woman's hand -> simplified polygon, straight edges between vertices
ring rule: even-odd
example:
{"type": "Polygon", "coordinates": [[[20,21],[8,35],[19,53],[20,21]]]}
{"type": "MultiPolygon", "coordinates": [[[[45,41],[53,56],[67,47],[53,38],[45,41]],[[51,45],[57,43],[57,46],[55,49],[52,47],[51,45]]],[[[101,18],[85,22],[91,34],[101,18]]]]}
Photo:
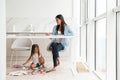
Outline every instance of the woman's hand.
{"type": "Polygon", "coordinates": [[[48,35],[46,36],[48,36],[52,33],[48,32],[44,34],[48,35]]]}

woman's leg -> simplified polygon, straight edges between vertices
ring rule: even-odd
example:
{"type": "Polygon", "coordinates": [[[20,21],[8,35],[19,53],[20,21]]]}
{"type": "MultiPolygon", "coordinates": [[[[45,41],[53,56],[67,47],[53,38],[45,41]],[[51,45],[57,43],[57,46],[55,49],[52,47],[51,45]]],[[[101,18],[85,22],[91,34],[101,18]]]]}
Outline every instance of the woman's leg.
{"type": "Polygon", "coordinates": [[[59,55],[59,51],[63,49],[63,47],[61,43],[56,43],[54,42],[51,44],[53,57],[54,69],[59,63],[60,65],[59,55]]]}
{"type": "Polygon", "coordinates": [[[57,61],[57,65],[60,65],[60,58],[58,56],[57,61]]]}
{"type": "Polygon", "coordinates": [[[57,65],[60,65],[60,61],[59,52],[60,51],[64,49],[63,45],[61,43],[57,43],[57,51],[58,49],[57,58],[57,65]]]}

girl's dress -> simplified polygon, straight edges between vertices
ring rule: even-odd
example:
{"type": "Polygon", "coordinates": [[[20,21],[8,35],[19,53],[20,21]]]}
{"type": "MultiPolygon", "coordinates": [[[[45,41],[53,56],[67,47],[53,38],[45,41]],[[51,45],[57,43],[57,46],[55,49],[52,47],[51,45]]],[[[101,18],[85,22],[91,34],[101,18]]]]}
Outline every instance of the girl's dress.
{"type": "Polygon", "coordinates": [[[33,56],[32,60],[33,60],[32,64],[36,64],[36,67],[40,67],[41,65],[39,62],[39,58],[38,53],[35,53],[33,56]]]}

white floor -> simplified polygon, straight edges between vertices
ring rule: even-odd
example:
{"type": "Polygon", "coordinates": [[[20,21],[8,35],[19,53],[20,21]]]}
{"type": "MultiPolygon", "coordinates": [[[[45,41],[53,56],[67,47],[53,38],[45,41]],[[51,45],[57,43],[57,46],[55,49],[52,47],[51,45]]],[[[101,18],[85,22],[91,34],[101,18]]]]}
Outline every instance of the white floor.
{"type": "Polygon", "coordinates": [[[100,80],[96,78],[98,77],[94,76],[91,72],[83,72],[76,75],[73,74],[71,69],[70,66],[69,66],[65,64],[60,64],[62,65],[58,67],[57,70],[58,71],[47,73],[44,75],[32,75],[18,76],[7,76],[7,80],[96,80],[100,80]],[[65,66],[62,66],[63,65],[65,66]]]}
{"type": "MultiPolygon", "coordinates": [[[[96,79],[98,78],[90,72],[82,72],[76,75],[74,75],[71,69],[71,64],[70,57],[62,54],[61,57],[61,63],[59,67],[58,65],[57,71],[52,72],[48,73],[47,73],[44,75],[39,75],[41,74],[37,75],[31,75],[17,76],[8,76],[7,75],[6,80],[98,80],[100,79],[96,79]],[[65,56],[67,57],[64,57],[65,56]]],[[[53,62],[51,60],[47,60],[46,62],[46,66],[52,67],[52,65],[49,65],[53,62]]],[[[15,70],[14,68],[14,70],[11,68],[7,67],[7,72],[10,72],[15,70]]]]}

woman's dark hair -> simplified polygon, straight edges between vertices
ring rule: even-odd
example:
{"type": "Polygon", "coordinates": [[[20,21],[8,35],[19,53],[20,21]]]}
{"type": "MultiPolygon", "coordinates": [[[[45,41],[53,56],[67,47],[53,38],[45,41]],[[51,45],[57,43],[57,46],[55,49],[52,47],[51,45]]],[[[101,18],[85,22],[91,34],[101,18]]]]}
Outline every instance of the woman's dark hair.
{"type": "MultiPolygon", "coordinates": [[[[61,33],[64,34],[64,30],[66,23],[63,16],[60,14],[55,17],[56,18],[57,18],[61,20],[61,33]]],[[[60,25],[57,25],[56,31],[57,30],[58,31],[60,25]]]]}
{"type": "Polygon", "coordinates": [[[39,46],[38,44],[34,44],[32,45],[31,54],[31,58],[33,56],[35,48],[37,47],[38,49],[38,57],[40,55],[39,46]]]}

